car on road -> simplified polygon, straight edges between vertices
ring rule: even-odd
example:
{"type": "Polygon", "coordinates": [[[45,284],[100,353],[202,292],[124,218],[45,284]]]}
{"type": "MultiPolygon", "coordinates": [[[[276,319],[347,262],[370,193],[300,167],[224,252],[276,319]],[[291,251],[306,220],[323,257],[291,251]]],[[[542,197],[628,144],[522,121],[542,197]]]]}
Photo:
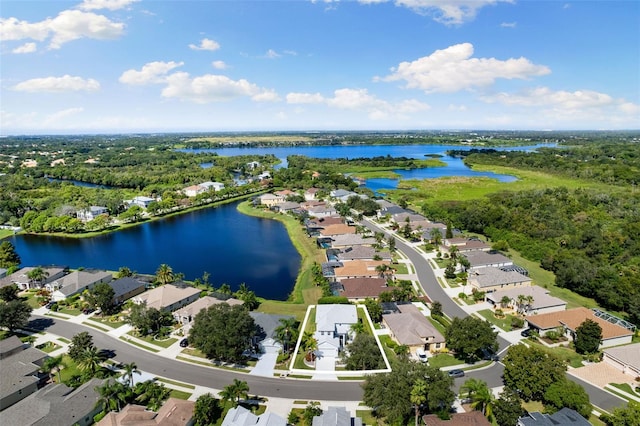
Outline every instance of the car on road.
{"type": "Polygon", "coordinates": [[[188,346],[188,340],[189,339],[185,338],[181,340],[179,344],[181,348],[182,346],[183,348],[188,346]]]}
{"type": "Polygon", "coordinates": [[[453,369],[448,372],[448,374],[450,377],[457,378],[464,377],[465,375],[464,371],[460,369],[453,369]]]}
{"type": "Polygon", "coordinates": [[[428,358],[426,352],[422,349],[417,349],[416,351],[416,355],[419,361],[423,363],[427,363],[428,362],[428,358]]]}

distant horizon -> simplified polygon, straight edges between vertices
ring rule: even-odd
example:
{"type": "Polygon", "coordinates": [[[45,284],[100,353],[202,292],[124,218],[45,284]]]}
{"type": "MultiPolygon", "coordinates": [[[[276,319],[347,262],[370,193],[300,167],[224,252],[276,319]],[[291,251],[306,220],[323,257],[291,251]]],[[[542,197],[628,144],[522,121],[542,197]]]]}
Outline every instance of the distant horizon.
{"type": "Polygon", "coordinates": [[[626,0],[560,1],[470,0],[313,0],[279,1],[239,0],[230,1],[70,0],[43,1],[3,0],[0,12],[1,100],[0,135],[120,134],[206,132],[231,132],[374,131],[393,129],[460,129],[570,131],[598,129],[611,131],[640,128],[640,39],[637,35],[640,3],[626,0]]]}

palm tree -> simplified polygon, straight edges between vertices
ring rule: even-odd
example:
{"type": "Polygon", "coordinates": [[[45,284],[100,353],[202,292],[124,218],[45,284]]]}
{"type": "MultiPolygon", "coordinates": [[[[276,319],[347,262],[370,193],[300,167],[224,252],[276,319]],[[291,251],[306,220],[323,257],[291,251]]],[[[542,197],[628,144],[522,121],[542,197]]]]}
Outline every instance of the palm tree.
{"type": "Polygon", "coordinates": [[[219,293],[226,295],[231,295],[232,293],[230,285],[226,283],[223,283],[218,290],[219,293]]]}
{"type": "Polygon", "coordinates": [[[511,299],[510,297],[505,295],[505,296],[502,297],[500,301],[500,304],[502,308],[507,308],[509,305],[511,301],[511,299]]]}
{"type": "Polygon", "coordinates": [[[420,407],[426,402],[427,398],[426,398],[428,390],[427,384],[424,379],[420,378],[415,381],[410,394],[410,401],[413,405],[415,410],[415,425],[418,426],[419,417],[420,411],[420,407]]]}
{"type": "Polygon", "coordinates": [[[172,269],[169,265],[165,264],[161,264],[156,272],[156,280],[163,285],[173,282],[174,278],[174,274],[172,269]]]}
{"type": "Polygon", "coordinates": [[[390,275],[392,275],[392,268],[387,264],[381,264],[377,266],[376,266],[375,270],[377,271],[380,278],[385,278],[390,275]]]}
{"type": "Polygon", "coordinates": [[[524,302],[526,298],[526,296],[521,294],[518,294],[516,301],[517,299],[518,312],[523,313],[524,313],[524,302]]]}
{"type": "Polygon", "coordinates": [[[525,296],[524,300],[526,303],[526,311],[527,313],[530,312],[533,306],[534,298],[532,295],[529,295],[525,296]]]}
{"type": "Polygon", "coordinates": [[[249,386],[247,382],[236,379],[234,379],[233,383],[225,387],[220,393],[221,398],[233,402],[236,408],[239,404],[240,400],[248,398],[249,386]]]}
{"type": "Polygon", "coordinates": [[[117,381],[107,381],[102,386],[98,386],[94,389],[101,396],[97,404],[102,406],[103,411],[107,412],[115,410],[120,411],[120,409],[130,401],[133,395],[132,389],[117,381]]]}
{"type": "Polygon", "coordinates": [[[104,358],[101,353],[99,349],[95,347],[87,347],[82,353],[80,359],[78,363],[78,368],[83,371],[88,371],[93,378],[96,373],[101,367],[102,362],[104,358]]]}
{"type": "Polygon", "coordinates": [[[133,373],[141,375],[142,374],[140,370],[139,371],[135,362],[131,362],[123,365],[124,373],[125,376],[128,376],[129,386],[132,387],[134,386],[133,373]]]}
{"type": "Polygon", "coordinates": [[[61,378],[60,369],[64,366],[63,357],[62,355],[55,357],[49,357],[43,362],[42,371],[49,374],[49,380],[53,382],[53,370],[56,370],[58,377],[58,383],[62,383],[61,378]]]}
{"type": "Polygon", "coordinates": [[[453,264],[457,264],[458,257],[459,253],[459,248],[456,246],[454,245],[449,248],[449,253],[451,260],[455,263],[453,264]]]}
{"type": "Polygon", "coordinates": [[[478,379],[470,378],[464,382],[460,389],[460,396],[465,396],[470,399],[473,399],[473,397],[483,385],[486,387],[486,383],[478,379]]]}
{"type": "Polygon", "coordinates": [[[136,401],[144,403],[150,410],[157,411],[162,404],[170,395],[171,391],[161,384],[157,384],[149,380],[147,381],[138,383],[135,388],[135,393],[138,394],[136,401]]]}
{"type": "Polygon", "coordinates": [[[280,324],[275,330],[275,337],[278,342],[282,343],[285,352],[290,352],[293,345],[290,345],[290,342],[296,342],[298,337],[299,331],[299,322],[293,317],[288,318],[280,318],[280,324]]]}
{"type": "Polygon", "coordinates": [[[41,287],[43,282],[49,277],[49,272],[45,271],[42,267],[39,266],[32,269],[32,270],[27,273],[27,276],[30,280],[32,284],[38,284],[38,287],[41,287]]]}
{"type": "Polygon", "coordinates": [[[494,397],[491,391],[485,382],[481,382],[483,386],[479,387],[471,399],[472,399],[471,407],[475,410],[481,411],[489,420],[493,414],[493,407],[494,397]]]}
{"type": "Polygon", "coordinates": [[[301,343],[302,348],[305,352],[305,359],[308,361],[312,361],[314,358],[314,351],[318,349],[318,341],[314,338],[312,333],[309,331],[305,331],[303,335],[301,343]]]}
{"type": "Polygon", "coordinates": [[[119,278],[129,277],[133,276],[134,272],[131,271],[131,269],[125,266],[122,267],[121,266],[116,274],[116,277],[119,278]]]}
{"type": "Polygon", "coordinates": [[[442,234],[439,228],[432,228],[430,232],[430,236],[431,240],[436,248],[437,249],[442,242],[442,234]]]}
{"type": "Polygon", "coordinates": [[[353,324],[352,324],[350,328],[350,329],[353,333],[357,335],[357,334],[364,333],[365,331],[365,327],[363,323],[361,322],[357,322],[353,324]]]}

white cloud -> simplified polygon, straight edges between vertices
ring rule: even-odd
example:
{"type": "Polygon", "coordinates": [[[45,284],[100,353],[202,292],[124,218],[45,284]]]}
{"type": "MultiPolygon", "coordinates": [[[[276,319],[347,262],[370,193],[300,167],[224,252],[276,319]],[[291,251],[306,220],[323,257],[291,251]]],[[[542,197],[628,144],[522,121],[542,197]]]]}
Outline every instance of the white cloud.
{"type": "Polygon", "coordinates": [[[140,71],[132,69],[126,71],[120,76],[119,80],[121,83],[135,85],[141,85],[159,83],[165,82],[167,78],[167,74],[172,70],[183,65],[183,62],[173,62],[175,61],[166,62],[156,61],[145,64],[140,71]]]}
{"type": "Polygon", "coordinates": [[[614,103],[614,99],[609,95],[593,91],[585,90],[581,90],[572,92],[564,91],[554,91],[546,87],[540,87],[528,90],[517,94],[501,93],[496,95],[480,97],[483,100],[490,103],[500,103],[512,106],[551,106],[571,110],[596,107],[605,106],[614,103]]]}
{"type": "Polygon", "coordinates": [[[287,103],[294,104],[315,104],[324,103],[325,101],[324,97],[319,93],[297,93],[293,92],[286,95],[286,99],[287,103]]]}
{"type": "Polygon", "coordinates": [[[276,50],[270,49],[265,53],[264,57],[270,59],[274,59],[279,58],[282,56],[275,51],[276,50]]]}
{"type": "MultiPolygon", "coordinates": [[[[640,115],[640,105],[629,102],[622,102],[618,107],[618,109],[622,112],[626,114],[633,115],[640,115]]],[[[639,118],[638,116],[639,120],[640,122],[640,116],[639,118]]]]}
{"type": "Polygon", "coordinates": [[[132,4],[137,2],[141,0],[84,0],[83,3],[78,6],[79,9],[86,10],[94,10],[101,9],[116,10],[128,7],[131,3],[132,4]]]}
{"type": "Polygon", "coordinates": [[[60,121],[66,118],[80,113],[84,111],[84,108],[80,107],[76,107],[74,108],[70,108],[56,112],[47,116],[44,121],[44,125],[56,125],[60,121]]]}
{"type": "Polygon", "coordinates": [[[199,45],[191,44],[189,44],[189,48],[193,50],[197,50],[214,51],[219,49],[220,48],[220,44],[215,41],[210,39],[206,38],[202,39],[199,45]]]}
{"type": "Polygon", "coordinates": [[[225,69],[228,67],[226,63],[223,61],[220,60],[212,62],[212,64],[213,68],[221,70],[225,69]]]}
{"type": "Polygon", "coordinates": [[[13,87],[14,90],[19,91],[35,93],[42,92],[59,93],[66,92],[83,91],[92,92],[100,89],[100,85],[98,81],[94,79],[85,79],[75,76],[65,75],[61,77],[50,77],[30,79],[19,83],[13,87]]]}
{"type": "Polygon", "coordinates": [[[507,28],[516,28],[517,24],[516,22],[504,22],[500,24],[500,27],[507,28]]]}
{"type": "Polygon", "coordinates": [[[373,81],[392,81],[405,80],[407,88],[420,89],[427,93],[438,92],[455,92],[466,89],[488,86],[494,83],[496,79],[526,79],[533,76],[547,75],[551,72],[548,67],[534,64],[524,57],[518,58],[511,58],[504,61],[493,58],[471,58],[474,51],[473,45],[469,43],[454,45],[442,50],[437,50],[429,56],[423,57],[411,62],[402,62],[395,68],[391,68],[392,74],[382,78],[376,77],[373,81]]]}
{"type": "Polygon", "coordinates": [[[30,39],[41,41],[50,38],[49,49],[59,49],[63,44],[76,39],[85,38],[104,40],[118,38],[124,33],[124,24],[111,21],[105,16],[78,10],[66,10],[61,12],[54,18],[48,18],[39,22],[30,23],[26,21],[21,21],[13,17],[5,19],[0,19],[0,38],[4,41],[30,39]]]}
{"type": "MultiPolygon", "coordinates": [[[[457,25],[472,21],[475,17],[478,10],[486,6],[495,5],[502,2],[512,3],[512,0],[394,0],[395,5],[408,8],[419,14],[432,16],[435,21],[448,25],[457,25]]],[[[363,4],[374,4],[386,2],[388,0],[357,0],[363,4]]]]}
{"type": "Polygon", "coordinates": [[[277,94],[271,90],[262,88],[244,79],[234,80],[222,75],[216,75],[208,74],[193,78],[191,78],[187,72],[178,72],[166,77],[167,86],[162,91],[162,97],[175,98],[200,103],[221,102],[243,97],[248,97],[255,101],[272,101],[277,100],[277,94]]]}
{"type": "Polygon", "coordinates": [[[12,50],[12,53],[18,54],[31,53],[35,52],[37,49],[36,43],[32,42],[30,42],[22,45],[12,50]]]}

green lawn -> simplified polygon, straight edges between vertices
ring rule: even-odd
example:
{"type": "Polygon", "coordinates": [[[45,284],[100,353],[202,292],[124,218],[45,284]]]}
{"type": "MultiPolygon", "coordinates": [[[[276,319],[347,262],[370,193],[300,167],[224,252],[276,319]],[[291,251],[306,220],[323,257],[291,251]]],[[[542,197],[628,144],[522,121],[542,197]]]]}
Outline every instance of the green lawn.
{"type": "Polygon", "coordinates": [[[449,354],[438,354],[428,358],[428,364],[434,367],[439,368],[464,364],[464,361],[458,360],[453,356],[449,354]]]}
{"type": "Polygon", "coordinates": [[[181,352],[187,355],[194,356],[200,358],[207,359],[206,355],[201,352],[201,351],[197,349],[187,348],[186,348],[181,351],[181,352]]]}
{"type": "Polygon", "coordinates": [[[147,343],[165,348],[167,348],[179,340],[176,338],[170,338],[166,340],[158,341],[160,340],[155,340],[153,336],[138,336],[134,330],[127,332],[127,334],[134,337],[147,343]]]}
{"type": "Polygon", "coordinates": [[[491,309],[486,309],[478,311],[478,315],[479,314],[489,322],[495,325],[505,331],[512,331],[511,323],[512,315],[505,314],[503,318],[497,318],[494,313],[491,309]]]}
{"type": "Polygon", "coordinates": [[[61,348],[61,346],[51,341],[49,341],[42,344],[36,346],[36,348],[46,353],[50,353],[60,348],[61,348]]]}
{"type": "Polygon", "coordinates": [[[145,350],[147,350],[156,353],[160,351],[160,350],[149,347],[145,345],[141,344],[136,341],[132,339],[130,339],[124,336],[120,336],[120,339],[124,341],[139,347],[145,350]]]}
{"type": "Polygon", "coordinates": [[[110,321],[108,317],[103,318],[98,316],[93,315],[89,320],[92,321],[99,322],[99,323],[115,329],[120,327],[127,324],[125,321],[110,321]]]}
{"type": "Polygon", "coordinates": [[[399,274],[409,274],[409,270],[408,269],[407,264],[403,263],[399,263],[397,264],[393,264],[392,267],[396,272],[394,273],[399,274]]]}
{"type": "Polygon", "coordinates": [[[82,312],[78,309],[66,307],[61,307],[57,312],[73,316],[77,316],[81,314],[82,312]]]}
{"type": "Polygon", "coordinates": [[[195,389],[195,386],[190,384],[180,382],[168,379],[157,377],[156,378],[157,380],[161,382],[178,386],[189,389],[195,389]]]}
{"type": "MultiPolygon", "coordinates": [[[[63,357],[63,363],[64,367],[61,371],[60,375],[63,383],[64,382],[68,381],[72,376],[77,375],[81,375],[82,373],[77,366],[77,365],[66,353],[63,357]]],[[[57,373],[54,377],[57,382],[58,376],[57,373]]]]}
{"type": "Polygon", "coordinates": [[[108,332],[109,331],[108,329],[90,321],[84,321],[83,324],[97,329],[104,332],[108,332]]]}
{"type": "Polygon", "coordinates": [[[171,397],[183,400],[188,400],[191,396],[193,394],[185,392],[173,389],[172,389],[170,393],[170,397],[171,397]]]}

